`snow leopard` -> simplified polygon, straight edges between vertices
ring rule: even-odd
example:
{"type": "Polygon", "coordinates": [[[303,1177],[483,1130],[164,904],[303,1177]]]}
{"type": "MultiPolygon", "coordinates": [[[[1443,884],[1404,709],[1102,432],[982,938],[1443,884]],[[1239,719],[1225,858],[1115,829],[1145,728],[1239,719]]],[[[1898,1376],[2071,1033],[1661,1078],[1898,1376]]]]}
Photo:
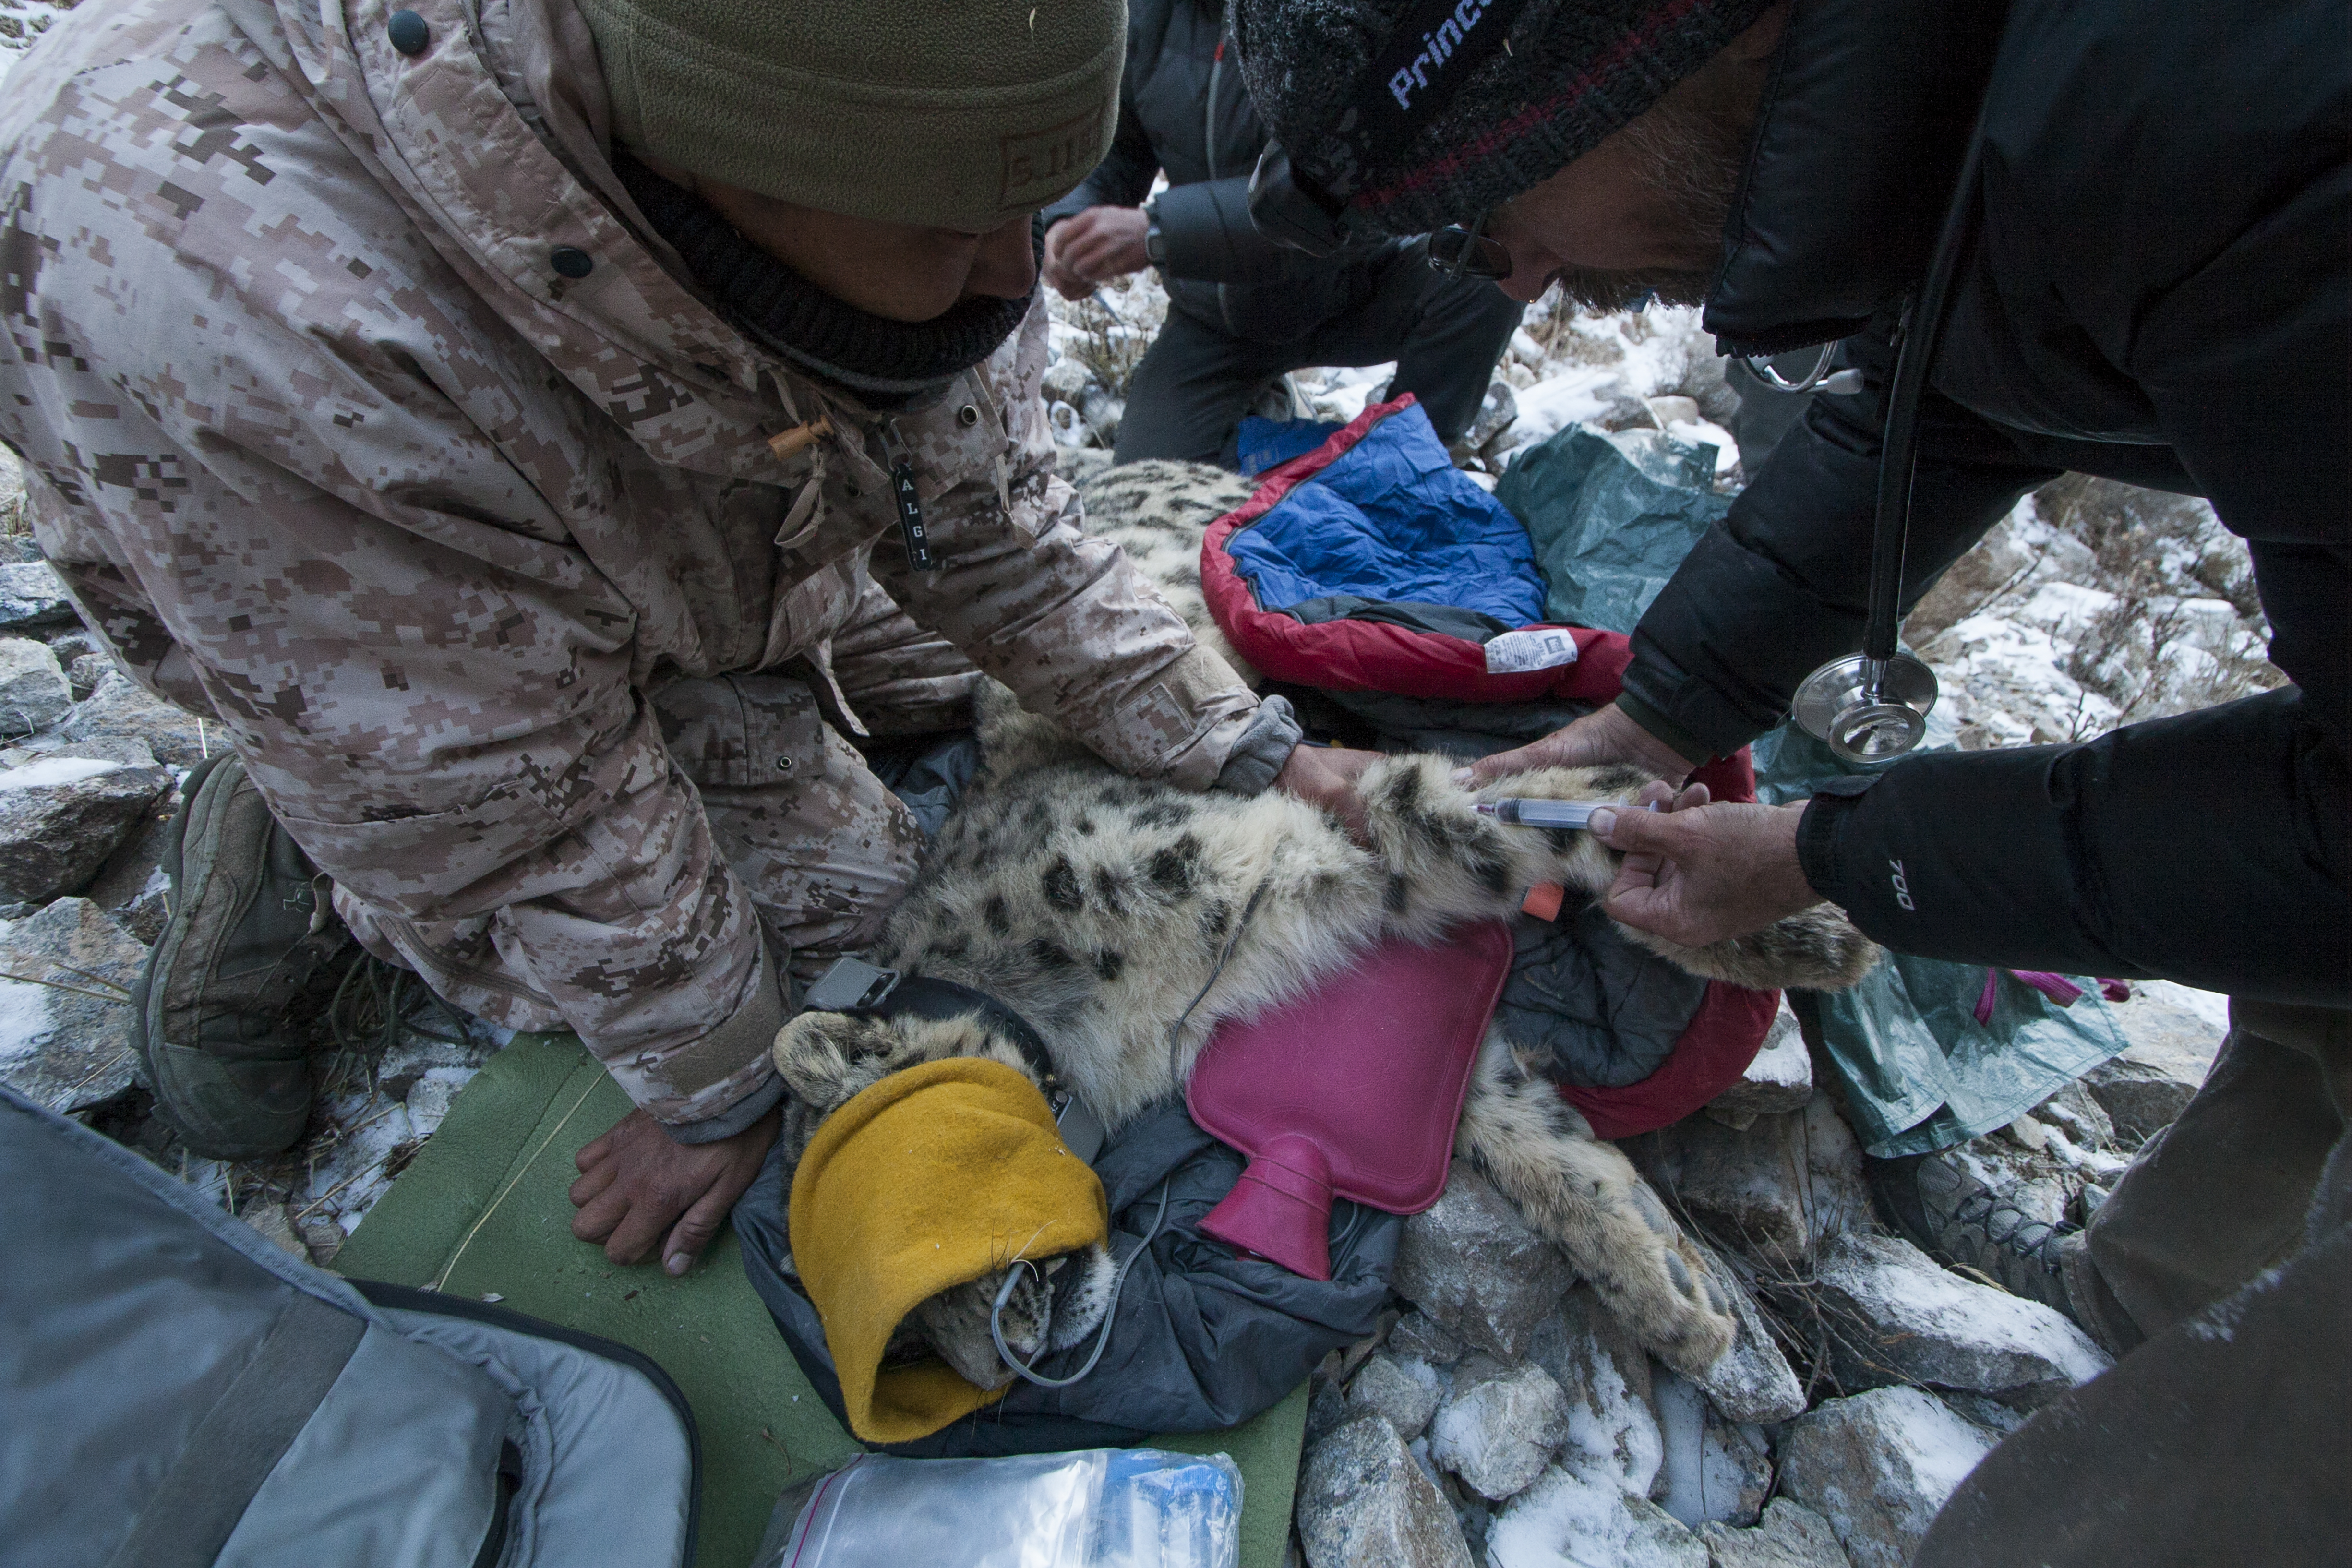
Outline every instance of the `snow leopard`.
{"type": "MultiPolygon", "coordinates": [[[[1648,778],[1630,767],[1535,770],[1475,792],[1454,782],[1452,761],[1425,754],[1382,758],[1360,778],[1371,841],[1361,846],[1326,811],[1282,793],[1197,795],[1122,775],[994,686],[980,699],[982,765],[887,923],[875,958],[887,967],[980,988],[1021,1015],[1043,1040],[1056,1078],[1114,1134],[1147,1106],[1180,1092],[1197,1053],[1220,1024],[1301,995],[1384,936],[1433,941],[1457,923],[1507,917],[1531,884],[1557,882],[1592,896],[1611,884],[1620,857],[1586,833],[1503,825],[1474,805],[1502,795],[1632,800],[1648,778]]],[[[1604,1143],[1498,1029],[1488,1030],[1473,1071],[1454,1150],[1494,1182],[1662,1360],[1696,1376],[1729,1347],[1736,1325],[1722,1281],[1615,1146],[1604,1143]]],[[[792,1164],[829,1112],[891,1072],[943,1056],[986,1056],[1038,1081],[1019,1046],[978,1015],[940,1021],[810,1011],[783,1026],[772,1054],[789,1092],[782,1134],[792,1164]]],[[[1877,950],[1825,904],[1744,937],[1690,950],[1629,928],[1629,936],[1693,973],[1753,988],[1844,988],[1859,981],[1877,950]]],[[[1061,1260],[1087,1270],[1076,1287],[1057,1291],[1023,1268],[1003,1318],[1006,1345],[1022,1359],[1086,1343],[1112,1304],[1110,1254],[1098,1247],[1061,1260]]],[[[1017,1375],[995,1351],[988,1321],[1004,1270],[933,1296],[909,1315],[893,1354],[933,1353],[976,1385],[999,1388],[1017,1375]]]]}

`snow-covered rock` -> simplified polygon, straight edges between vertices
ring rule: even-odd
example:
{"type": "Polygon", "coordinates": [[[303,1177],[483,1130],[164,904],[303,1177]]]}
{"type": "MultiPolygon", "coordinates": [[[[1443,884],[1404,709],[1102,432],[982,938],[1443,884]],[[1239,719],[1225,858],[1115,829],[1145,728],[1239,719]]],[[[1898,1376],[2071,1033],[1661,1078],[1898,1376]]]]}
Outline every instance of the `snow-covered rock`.
{"type": "Polygon", "coordinates": [[[0,921],[0,974],[14,977],[0,978],[0,1082],[61,1113],[101,1104],[131,1086],[135,1061],[127,994],[145,960],[146,948],[125,933],[98,905],[80,898],[62,898],[20,921],[0,921]]]}
{"type": "Polygon", "coordinates": [[[1784,1427],[1780,1447],[1779,1492],[1827,1519],[1855,1568],[1905,1568],[1942,1504],[1992,1446],[1992,1437],[1926,1393],[1911,1387],[1881,1387],[1850,1397],[1827,1401],[1784,1427]]]}
{"type": "Polygon", "coordinates": [[[1630,1333],[1602,1305],[1589,1285],[1579,1285],[1531,1337],[1529,1357],[1548,1373],[1567,1396],[1569,1420],[1563,1462],[1583,1473],[1609,1475],[1622,1490],[1647,1495],[1660,1469],[1663,1450],[1660,1426],[1652,1398],[1652,1363],[1630,1333]]]}
{"type": "Polygon", "coordinates": [[[1786,1499],[1774,1499],[1768,1506],[1759,1525],[1752,1529],[1733,1529],[1718,1523],[1703,1524],[1696,1532],[1710,1552],[1710,1568],[1853,1568],[1829,1523],[1819,1515],[1786,1499]]]}
{"type": "Polygon", "coordinates": [[[1566,1259],[1527,1224],[1517,1209],[1470,1166],[1458,1160],[1451,1166],[1445,1193],[1433,1207],[1406,1220],[1391,1283],[1397,1293],[1472,1345],[1507,1360],[1519,1359],[1528,1335],[1548,1315],[1576,1277],[1566,1259]]]}
{"type": "Polygon", "coordinates": [[[23,736],[43,729],[61,717],[73,700],[70,684],[50,647],[29,638],[0,638],[0,735],[23,736]]]}
{"type": "Polygon", "coordinates": [[[1415,1356],[1398,1356],[1383,1353],[1371,1355],[1357,1374],[1347,1393],[1350,1404],[1365,1406],[1381,1414],[1408,1443],[1424,1431],[1446,1391],[1446,1379],[1433,1364],[1415,1356]]]}
{"type": "Polygon", "coordinates": [[[1789,1113],[1804,1109],[1814,1097],[1810,1058],[1798,1020],[1784,996],[1760,1050],[1738,1080],[1711,1101],[1706,1108],[1709,1117],[1737,1129],[1746,1129],[1759,1115],[1789,1113]]]}
{"type": "Polygon", "coordinates": [[[1838,1375],[1847,1388],[1901,1381],[1988,1394],[2045,1396],[2066,1389],[2108,1368],[2112,1361],[2079,1329],[2055,1310],[1946,1271],[1906,1240],[1851,1233],[1833,1239],[1816,1265],[1813,1283],[1824,1307],[1838,1322],[1832,1350],[1838,1375]]]}
{"type": "Polygon", "coordinates": [[[1473,1568],[1464,1533],[1444,1495],[1382,1416],[1366,1408],[1353,1414],[1308,1448],[1298,1480],[1296,1516],[1301,1546],[1309,1568],[1473,1568]]]}
{"type": "Polygon", "coordinates": [[[1485,1498],[1496,1501],[1512,1496],[1534,1481],[1570,1434],[1570,1400],[1551,1376],[1535,1364],[1508,1364],[1475,1354],[1456,1368],[1452,1388],[1428,1425],[1430,1458],[1485,1498]]]}
{"type": "Polygon", "coordinates": [[[204,726],[196,716],[151,695],[118,670],[109,670],[86,699],[76,706],[60,726],[61,734],[74,741],[116,737],[145,739],[159,761],[175,768],[192,768],[226,742],[216,727],[204,726]]]}
{"type": "Polygon", "coordinates": [[[84,884],[173,786],[173,777],[164,769],[70,756],[49,756],[0,772],[0,900],[37,904],[84,884]]]}
{"type": "Polygon", "coordinates": [[[1733,1422],[1769,1423],[1790,1418],[1805,1409],[1805,1395],[1785,1356],[1768,1329],[1747,1285],[1728,1265],[1718,1259],[1716,1273],[1732,1304],[1739,1326],[1733,1344],[1697,1382],[1717,1411],[1733,1422]]]}
{"type": "Polygon", "coordinates": [[[1759,1261],[1780,1262],[1810,1254],[1822,1239],[1869,1219],[1869,1199],[1861,1179],[1860,1146],[1824,1097],[1811,1101],[1802,1111],[1759,1117],[1742,1130],[1705,1116],[1690,1117],[1670,1127],[1624,1142],[1622,1146],[1654,1186],[1674,1191],[1681,1207],[1701,1227],[1759,1261]]]}
{"type": "Polygon", "coordinates": [[[1768,1441],[1759,1426],[1726,1422],[1713,1408],[1697,1385],[1663,1366],[1654,1374],[1654,1396],[1663,1439],[1662,1493],[1655,1500],[1678,1520],[1694,1529],[1709,1521],[1742,1526],[1756,1522],[1771,1486],[1772,1471],[1768,1441]]]}
{"type": "Polygon", "coordinates": [[[1585,1473],[1556,1465],[1501,1509],[1488,1527],[1487,1563],[1498,1568],[1708,1568],[1708,1549],[1672,1515],[1643,1497],[1623,1490],[1605,1475],[1585,1473]]]}

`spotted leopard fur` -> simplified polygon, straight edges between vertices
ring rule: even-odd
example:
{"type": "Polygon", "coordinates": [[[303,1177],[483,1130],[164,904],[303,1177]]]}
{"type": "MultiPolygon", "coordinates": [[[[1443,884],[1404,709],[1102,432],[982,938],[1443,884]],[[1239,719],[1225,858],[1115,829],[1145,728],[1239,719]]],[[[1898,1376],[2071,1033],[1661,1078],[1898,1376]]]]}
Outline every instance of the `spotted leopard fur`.
{"type": "MultiPolygon", "coordinates": [[[[1323,811],[1283,794],[1195,796],[1119,775],[996,688],[982,700],[984,764],[886,930],[879,962],[985,989],[1027,1019],[1042,1037],[1059,1077],[1113,1130],[1180,1088],[1199,1050],[1220,1023],[1302,993],[1385,936],[1431,940],[1458,922],[1507,916],[1531,883],[1554,881],[1594,895],[1612,881],[1618,857],[1586,834],[1504,826],[1473,810],[1478,798],[1632,799],[1645,779],[1633,768],[1539,769],[1475,794],[1452,783],[1450,762],[1426,755],[1382,758],[1361,779],[1373,843],[1360,848],[1323,811]]],[[[1675,1366],[1696,1375],[1729,1346],[1735,1322],[1709,1266],[1614,1146],[1592,1139],[1590,1127],[1496,1029],[1484,1041],[1455,1144],[1566,1254],[1644,1343],[1675,1366]]],[[[984,1055],[1028,1074],[1020,1051],[981,1021],[868,1020],[804,1013],[783,1028],[772,1053],[791,1092],[784,1133],[793,1159],[831,1109],[886,1074],[945,1055],[984,1055]]],[[[1748,986],[1838,988],[1858,982],[1876,949],[1825,907],[1790,919],[1759,936],[1687,950],[1633,931],[1627,934],[1694,973],[1748,986]]],[[[1012,1379],[987,1338],[987,1317],[1001,1271],[927,1302],[908,1329],[974,1383],[993,1387],[1012,1379]]],[[[1024,1270],[1009,1343],[1019,1355],[1082,1341],[1108,1302],[1107,1291],[1076,1292],[1091,1306],[1057,1311],[1045,1285],[1024,1270]]],[[[1092,1281],[1108,1268],[1101,1255],[1079,1260],[1092,1281]]]]}

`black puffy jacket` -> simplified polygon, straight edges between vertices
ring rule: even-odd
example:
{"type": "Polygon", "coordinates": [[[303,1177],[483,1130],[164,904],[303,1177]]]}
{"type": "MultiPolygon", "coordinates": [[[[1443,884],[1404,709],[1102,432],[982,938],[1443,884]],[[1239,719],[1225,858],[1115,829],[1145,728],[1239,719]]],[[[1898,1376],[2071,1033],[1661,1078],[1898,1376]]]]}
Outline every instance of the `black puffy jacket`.
{"type": "Polygon", "coordinates": [[[1277,246],[1257,233],[1247,214],[1249,179],[1267,139],[1223,41],[1222,5],[1190,0],[1129,0],[1128,50],[1117,131],[1111,151],[1077,189],[1045,212],[1047,225],[1095,205],[1134,206],[1145,202],[1157,174],[1164,171],[1170,185],[1154,205],[1165,246],[1164,280],[1172,303],[1197,319],[1248,340],[1279,342],[1299,338],[1370,297],[1375,281],[1370,264],[1385,259],[1397,246],[1390,241],[1330,259],[1314,259],[1277,246]]]}
{"type": "Polygon", "coordinates": [[[2295,683],[2282,691],[2071,746],[1922,757],[1898,764],[1855,795],[1816,801],[1800,834],[1808,878],[1874,937],[1906,952],[1996,965],[2179,981],[2273,1000],[2352,1006],[2352,43],[2342,0],[2219,5],[2207,0],[2017,0],[2008,8],[1878,0],[1796,0],[1706,317],[1727,351],[1766,351],[1842,338],[1866,391],[1820,399],[1641,622],[1625,685],[1630,712],[1688,754],[1727,753],[1780,720],[1807,672],[1861,645],[1882,414],[1896,304],[1919,281],[1981,96],[1987,149],[1976,190],[1978,239],[1964,262],[1923,409],[1906,604],[1990,528],[2024,492],[2069,469],[2210,499],[2225,526],[2248,539],[2278,664],[2295,683]]]}

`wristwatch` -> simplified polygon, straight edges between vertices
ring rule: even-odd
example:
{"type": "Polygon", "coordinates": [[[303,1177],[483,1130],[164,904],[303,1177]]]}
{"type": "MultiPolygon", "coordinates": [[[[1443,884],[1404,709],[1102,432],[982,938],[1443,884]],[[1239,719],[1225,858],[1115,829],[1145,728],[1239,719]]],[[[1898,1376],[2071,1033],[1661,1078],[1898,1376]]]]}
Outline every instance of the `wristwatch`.
{"type": "Polygon", "coordinates": [[[1164,267],[1166,261],[1166,247],[1164,235],[1160,226],[1154,204],[1146,204],[1142,209],[1147,221],[1143,244],[1148,261],[1155,267],[1164,267]]]}

